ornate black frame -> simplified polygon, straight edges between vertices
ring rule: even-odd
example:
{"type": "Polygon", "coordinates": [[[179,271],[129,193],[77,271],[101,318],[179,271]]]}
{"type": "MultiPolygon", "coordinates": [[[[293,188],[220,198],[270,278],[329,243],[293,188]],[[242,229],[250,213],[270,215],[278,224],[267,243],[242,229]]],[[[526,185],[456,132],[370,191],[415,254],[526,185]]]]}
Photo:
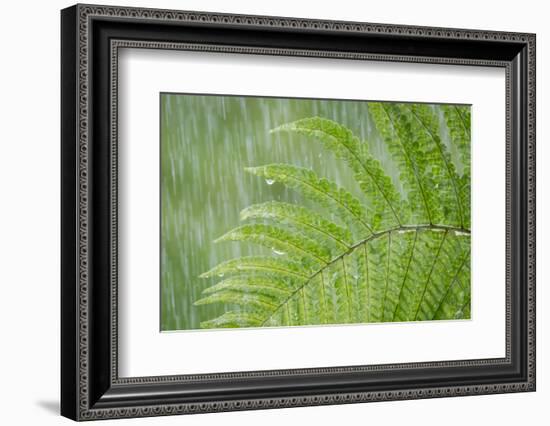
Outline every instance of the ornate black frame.
{"type": "Polygon", "coordinates": [[[524,391],[535,391],[535,35],[529,34],[297,19],[83,5],[77,5],[61,11],[62,43],[62,152],[62,280],[61,297],[62,337],[61,414],[75,420],[144,416],[437,397],[524,391]],[[118,378],[117,357],[117,54],[121,47],[192,50],[409,62],[440,63],[502,67],[506,70],[507,225],[506,232],[507,339],[506,358],[389,365],[330,367],[318,369],[264,371],[184,376],[118,378]]]}

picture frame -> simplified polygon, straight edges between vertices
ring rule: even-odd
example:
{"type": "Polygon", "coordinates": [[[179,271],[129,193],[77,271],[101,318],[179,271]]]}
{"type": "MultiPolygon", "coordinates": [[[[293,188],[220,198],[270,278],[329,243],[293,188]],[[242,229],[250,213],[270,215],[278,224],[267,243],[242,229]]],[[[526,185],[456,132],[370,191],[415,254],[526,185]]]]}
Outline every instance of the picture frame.
{"type": "Polygon", "coordinates": [[[78,4],[61,11],[61,96],[62,106],[61,129],[62,260],[61,273],[61,414],[74,420],[86,420],[258,409],[535,391],[535,34],[256,16],[89,5],[78,4]],[[279,369],[221,373],[212,365],[212,373],[129,377],[120,377],[118,295],[119,223],[118,210],[118,124],[117,93],[122,76],[118,74],[118,52],[123,48],[254,54],[275,58],[289,56],[363,61],[491,67],[505,70],[506,148],[506,228],[502,230],[506,243],[505,276],[506,298],[505,357],[359,365],[326,365],[320,368],[279,369]]]}

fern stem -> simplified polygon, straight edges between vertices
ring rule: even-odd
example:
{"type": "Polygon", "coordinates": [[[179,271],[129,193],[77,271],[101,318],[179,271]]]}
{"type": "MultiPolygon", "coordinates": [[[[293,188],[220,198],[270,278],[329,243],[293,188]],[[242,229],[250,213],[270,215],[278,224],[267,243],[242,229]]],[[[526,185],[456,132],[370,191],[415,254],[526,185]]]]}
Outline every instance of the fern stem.
{"type": "Polygon", "coordinates": [[[464,130],[469,133],[470,129],[469,128],[466,124],[462,111],[457,106],[453,106],[456,111],[458,116],[459,116],[461,124],[464,130]]]}
{"type": "Polygon", "coordinates": [[[400,304],[403,291],[405,283],[407,279],[410,267],[416,246],[416,242],[418,237],[418,231],[415,231],[415,235],[409,258],[404,276],[400,289],[398,297],[396,306],[395,307],[392,319],[392,322],[394,322],[398,308],[400,304]]]}
{"type": "Polygon", "coordinates": [[[368,256],[367,245],[365,244],[363,245],[365,258],[366,276],[367,300],[367,322],[370,322],[370,306],[371,308],[370,301],[370,286],[369,275],[368,256]]]}
{"type": "Polygon", "coordinates": [[[387,298],[387,294],[389,283],[390,268],[391,250],[391,237],[392,233],[390,232],[386,235],[388,235],[388,247],[387,252],[386,273],[385,286],[383,300],[381,308],[381,320],[384,321],[385,315],[385,307],[387,298]]]}
{"type": "MultiPolygon", "coordinates": [[[[292,321],[290,309],[288,302],[286,305],[287,311],[288,323],[290,327],[292,325],[292,321]]],[[[265,324],[265,320],[262,324],[263,325],[265,324]]]]}
{"type": "Polygon", "coordinates": [[[414,319],[416,322],[420,308],[424,300],[426,292],[430,282],[432,274],[435,268],[435,266],[439,257],[440,252],[448,234],[448,231],[445,231],[444,235],[442,239],[437,252],[434,258],[434,260],[425,284],[422,295],[416,310],[414,319]]]}
{"type": "Polygon", "coordinates": [[[305,291],[305,287],[302,287],[301,292],[300,290],[302,300],[304,317],[302,322],[306,324],[307,324],[307,315],[306,300],[305,291]]]}
{"type": "Polygon", "coordinates": [[[471,295],[468,295],[468,296],[465,301],[461,307],[460,311],[464,311],[464,308],[470,303],[471,299],[471,295]]]}
{"type": "Polygon", "coordinates": [[[327,313],[326,307],[327,305],[325,291],[324,274],[322,271],[320,275],[321,279],[321,288],[323,304],[322,314],[324,318],[323,318],[326,325],[328,322],[326,316],[326,311],[327,313]]]}
{"type": "Polygon", "coordinates": [[[352,321],[352,316],[351,309],[352,311],[351,303],[350,294],[347,276],[345,263],[345,259],[346,258],[342,257],[340,259],[342,264],[344,283],[345,288],[346,292],[346,298],[348,309],[348,319],[351,323],[352,321]]]}
{"type": "Polygon", "coordinates": [[[465,264],[467,259],[469,259],[470,254],[470,250],[468,250],[467,254],[463,257],[462,261],[453,278],[451,281],[451,283],[447,288],[444,296],[440,301],[438,306],[434,313],[433,318],[435,318],[443,305],[444,302],[447,298],[451,289],[457,281],[457,279],[465,264]]]}

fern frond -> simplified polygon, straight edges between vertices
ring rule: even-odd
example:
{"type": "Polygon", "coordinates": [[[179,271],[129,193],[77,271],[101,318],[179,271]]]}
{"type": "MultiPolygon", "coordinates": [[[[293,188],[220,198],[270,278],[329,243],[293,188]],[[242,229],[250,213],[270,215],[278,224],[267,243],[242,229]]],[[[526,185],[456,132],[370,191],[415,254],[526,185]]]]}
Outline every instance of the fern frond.
{"type": "Polygon", "coordinates": [[[450,105],[446,105],[442,107],[446,124],[448,128],[452,145],[456,147],[460,157],[462,173],[459,179],[459,192],[461,201],[464,211],[464,227],[470,228],[470,202],[471,156],[471,135],[470,131],[471,127],[471,121],[470,108],[466,106],[450,105]]]}
{"type": "Polygon", "coordinates": [[[215,242],[234,241],[250,242],[262,245],[273,250],[277,255],[291,255],[300,259],[305,257],[316,263],[325,264],[330,260],[330,251],[316,242],[301,234],[297,234],[278,227],[262,224],[247,224],[232,230],[215,240],[215,242]]]}
{"type": "Polygon", "coordinates": [[[338,158],[344,160],[354,173],[356,181],[371,203],[374,214],[373,221],[382,226],[388,226],[399,224],[405,219],[401,197],[388,176],[384,172],[379,161],[375,160],[369,152],[367,144],[361,141],[348,129],[333,121],[317,117],[300,120],[277,127],[273,132],[285,131],[300,134],[317,139],[338,158]],[[381,219],[391,217],[391,221],[381,219]]]}
{"type": "Polygon", "coordinates": [[[247,207],[242,211],[240,216],[241,220],[256,219],[268,219],[281,224],[289,225],[298,231],[315,238],[319,238],[331,241],[343,249],[347,249],[351,245],[352,239],[351,233],[346,229],[322,217],[322,216],[311,210],[297,205],[275,201],[271,201],[262,204],[258,204],[247,207]]]}
{"type": "Polygon", "coordinates": [[[357,198],[349,192],[326,179],[318,177],[312,170],[283,164],[272,164],[258,167],[248,167],[245,170],[272,182],[279,182],[301,193],[308,198],[324,207],[331,209],[342,221],[355,228],[357,227],[362,228],[364,232],[372,233],[372,229],[366,218],[366,211],[357,198]]]}
{"type": "Polygon", "coordinates": [[[261,317],[253,313],[237,311],[229,311],[218,317],[210,320],[201,322],[201,328],[228,328],[251,327],[259,326],[263,321],[261,317]]]}
{"type": "Polygon", "coordinates": [[[434,201],[435,185],[428,177],[427,172],[428,165],[424,158],[424,147],[420,145],[418,138],[413,129],[414,121],[404,105],[399,104],[371,103],[369,107],[369,112],[376,124],[377,130],[387,146],[394,160],[398,164],[400,171],[400,179],[406,191],[412,215],[411,219],[413,223],[441,223],[440,206],[434,201]]]}
{"type": "Polygon", "coordinates": [[[451,141],[457,148],[459,152],[463,170],[463,174],[470,174],[471,154],[471,118],[470,107],[466,106],[452,105],[443,105],[441,108],[443,112],[446,124],[450,133],[451,141]]]}
{"type": "Polygon", "coordinates": [[[268,277],[239,276],[237,277],[230,277],[202,291],[204,295],[212,294],[222,290],[228,290],[246,292],[250,292],[272,297],[282,297],[287,296],[291,293],[293,288],[290,281],[280,280],[268,277]]]}
{"type": "Polygon", "coordinates": [[[469,148],[469,112],[460,107],[447,107],[442,111],[452,143],[460,154],[462,174],[452,160],[447,144],[443,142],[440,118],[430,106],[420,105],[371,103],[368,110],[400,171],[400,179],[407,193],[404,201],[390,179],[369,152],[368,147],[344,127],[332,121],[316,117],[287,124],[276,129],[315,138],[350,167],[367,200],[364,205],[347,190],[326,179],[318,177],[312,170],[284,164],[273,164],[245,169],[271,182],[278,182],[297,191],[327,211],[328,216],[306,207],[275,201],[250,206],[241,212],[241,220],[252,221],[221,236],[217,241],[251,242],[273,249],[275,256],[254,256],[226,261],[203,274],[205,278],[228,275],[224,280],[206,289],[197,304],[221,303],[239,306],[239,310],[228,312],[218,318],[204,323],[204,327],[279,326],[469,318],[470,313],[469,148]],[[335,217],[343,224],[335,223],[327,217],[335,217]]]}
{"type": "Polygon", "coordinates": [[[229,260],[220,264],[208,271],[200,275],[200,278],[218,277],[222,277],[227,274],[239,274],[249,272],[264,273],[276,276],[304,279],[308,279],[308,269],[304,270],[303,265],[292,261],[281,258],[277,258],[265,256],[250,256],[229,260]]]}
{"type": "Polygon", "coordinates": [[[424,146],[429,147],[424,154],[425,160],[429,165],[429,174],[437,189],[435,192],[438,204],[443,207],[444,219],[445,223],[454,224],[464,227],[465,224],[463,200],[459,192],[460,183],[456,169],[446,146],[440,137],[439,118],[431,106],[419,104],[409,105],[407,107],[419,125],[418,131],[419,143],[424,146]]]}
{"type": "Polygon", "coordinates": [[[224,289],[216,292],[194,302],[194,305],[198,306],[213,303],[240,304],[256,306],[263,309],[274,309],[277,305],[277,301],[273,298],[265,295],[248,292],[229,290],[224,289]]]}

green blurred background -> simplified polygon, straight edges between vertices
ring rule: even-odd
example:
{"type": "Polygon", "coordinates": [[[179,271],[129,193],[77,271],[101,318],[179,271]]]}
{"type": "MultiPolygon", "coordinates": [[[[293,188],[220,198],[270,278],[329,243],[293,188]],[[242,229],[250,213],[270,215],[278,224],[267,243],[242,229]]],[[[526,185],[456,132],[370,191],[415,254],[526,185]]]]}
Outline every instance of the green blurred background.
{"type": "Polygon", "coordinates": [[[368,140],[371,151],[400,188],[395,167],[373,128],[368,111],[368,102],[361,101],[321,100],[175,94],[161,93],[161,331],[199,329],[200,322],[223,314],[227,307],[222,305],[193,306],[204,288],[213,285],[215,280],[197,277],[222,261],[245,255],[268,253],[264,248],[238,243],[213,244],[213,240],[239,225],[239,212],[251,204],[273,200],[301,203],[306,206],[311,205],[308,201],[277,183],[271,184],[244,171],[244,167],[276,163],[288,163],[309,168],[345,187],[363,201],[363,197],[348,168],[323,149],[321,145],[303,137],[281,133],[270,134],[269,130],[282,124],[303,118],[317,116],[331,119],[347,127],[363,140],[368,140]]]}

